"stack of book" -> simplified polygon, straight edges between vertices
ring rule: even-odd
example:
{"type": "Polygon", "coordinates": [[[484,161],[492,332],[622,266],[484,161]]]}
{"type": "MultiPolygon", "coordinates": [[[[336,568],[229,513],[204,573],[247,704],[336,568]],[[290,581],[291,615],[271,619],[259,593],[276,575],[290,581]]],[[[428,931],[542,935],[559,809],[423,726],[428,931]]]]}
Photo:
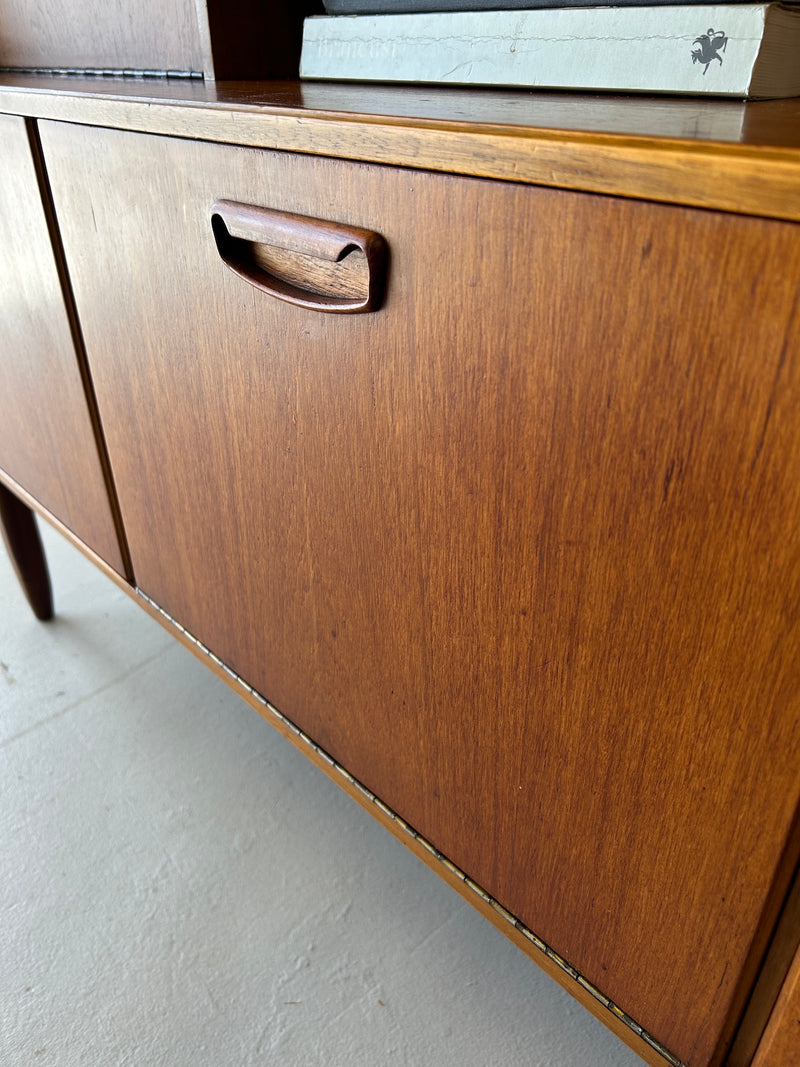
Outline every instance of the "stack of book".
{"type": "Polygon", "coordinates": [[[315,79],[698,94],[748,98],[800,96],[800,3],[796,1],[759,3],[733,2],[714,4],[669,0],[611,0],[588,6],[585,0],[325,0],[326,15],[305,20],[300,77],[315,79]]]}

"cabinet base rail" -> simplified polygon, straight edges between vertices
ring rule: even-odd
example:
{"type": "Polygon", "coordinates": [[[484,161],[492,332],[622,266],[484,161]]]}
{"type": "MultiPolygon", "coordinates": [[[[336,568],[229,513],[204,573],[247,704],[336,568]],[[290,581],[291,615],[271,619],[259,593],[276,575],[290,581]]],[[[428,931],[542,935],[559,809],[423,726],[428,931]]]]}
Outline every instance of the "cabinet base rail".
{"type": "Polygon", "coordinates": [[[330,769],[332,778],[340,777],[366,801],[365,808],[374,807],[395,826],[399,838],[408,837],[430,856],[430,866],[440,865],[469,892],[464,896],[476,898],[472,903],[488,906],[501,921],[509,926],[569,979],[576,983],[619,1022],[643,1041],[671,1067],[685,1067],[684,1063],[667,1049],[533,932],[472,880],[467,874],[455,865],[395,812],[355,778],[312,739],[140,589],[136,587],[134,593],[148,605],[150,611],[166,623],[168,629],[176,631],[201,659],[207,659],[258,705],[261,713],[284,733],[294,738],[300,747],[310,751],[330,769]]]}

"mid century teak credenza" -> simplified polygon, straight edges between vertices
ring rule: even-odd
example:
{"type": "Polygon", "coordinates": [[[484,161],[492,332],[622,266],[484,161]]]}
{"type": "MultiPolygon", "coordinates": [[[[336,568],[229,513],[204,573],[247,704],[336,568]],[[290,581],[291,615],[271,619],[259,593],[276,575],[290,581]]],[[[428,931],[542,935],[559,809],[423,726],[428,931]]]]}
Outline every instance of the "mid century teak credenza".
{"type": "Polygon", "coordinates": [[[9,545],[38,614],[49,613],[47,581],[30,510],[43,514],[296,744],[651,1063],[782,1066],[797,1056],[800,613],[800,105],[420,90],[6,73],[1,78],[0,506],[9,545]]]}

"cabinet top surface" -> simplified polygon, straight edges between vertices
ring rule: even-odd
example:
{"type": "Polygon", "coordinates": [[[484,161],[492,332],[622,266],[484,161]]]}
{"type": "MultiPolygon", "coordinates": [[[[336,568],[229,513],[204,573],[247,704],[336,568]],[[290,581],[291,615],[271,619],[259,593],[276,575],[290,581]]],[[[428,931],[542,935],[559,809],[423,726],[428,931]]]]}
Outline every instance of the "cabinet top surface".
{"type": "Polygon", "coordinates": [[[577,132],[681,141],[697,144],[715,142],[800,151],[800,98],[770,101],[742,101],[694,97],[543,91],[408,87],[296,81],[274,82],[204,82],[199,79],[92,77],[1,72],[0,83],[3,111],[16,96],[63,96],[108,102],[134,102],[266,114],[274,111],[319,119],[343,115],[364,123],[390,119],[402,125],[496,126],[518,135],[523,131],[577,132]]]}
{"type": "Polygon", "coordinates": [[[800,99],[750,102],[681,97],[386,86],[289,81],[205,83],[200,80],[63,76],[0,72],[0,112],[314,154],[665,201],[800,221],[800,99]]]}

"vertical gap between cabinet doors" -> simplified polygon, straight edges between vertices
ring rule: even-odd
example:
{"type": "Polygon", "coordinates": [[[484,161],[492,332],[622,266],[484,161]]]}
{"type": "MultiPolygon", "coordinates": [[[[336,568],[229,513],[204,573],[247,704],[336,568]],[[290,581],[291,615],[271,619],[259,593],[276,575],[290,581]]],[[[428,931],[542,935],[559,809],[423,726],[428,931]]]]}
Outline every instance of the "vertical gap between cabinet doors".
{"type": "Polygon", "coordinates": [[[98,409],[96,395],[92,379],[66,258],[62,244],[59,225],[49,181],[37,123],[34,119],[26,118],[25,122],[28,140],[33,160],[42,203],[77,361],[107,493],[122,560],[125,579],[133,585],[135,581],[129,548],[122,520],[121,511],[98,409]]]}
{"type": "Polygon", "coordinates": [[[736,1031],[726,1063],[731,1067],[747,1067],[753,1059],[767,1026],[795,954],[800,946],[800,863],[793,873],[792,882],[756,979],[736,1031]]]}

